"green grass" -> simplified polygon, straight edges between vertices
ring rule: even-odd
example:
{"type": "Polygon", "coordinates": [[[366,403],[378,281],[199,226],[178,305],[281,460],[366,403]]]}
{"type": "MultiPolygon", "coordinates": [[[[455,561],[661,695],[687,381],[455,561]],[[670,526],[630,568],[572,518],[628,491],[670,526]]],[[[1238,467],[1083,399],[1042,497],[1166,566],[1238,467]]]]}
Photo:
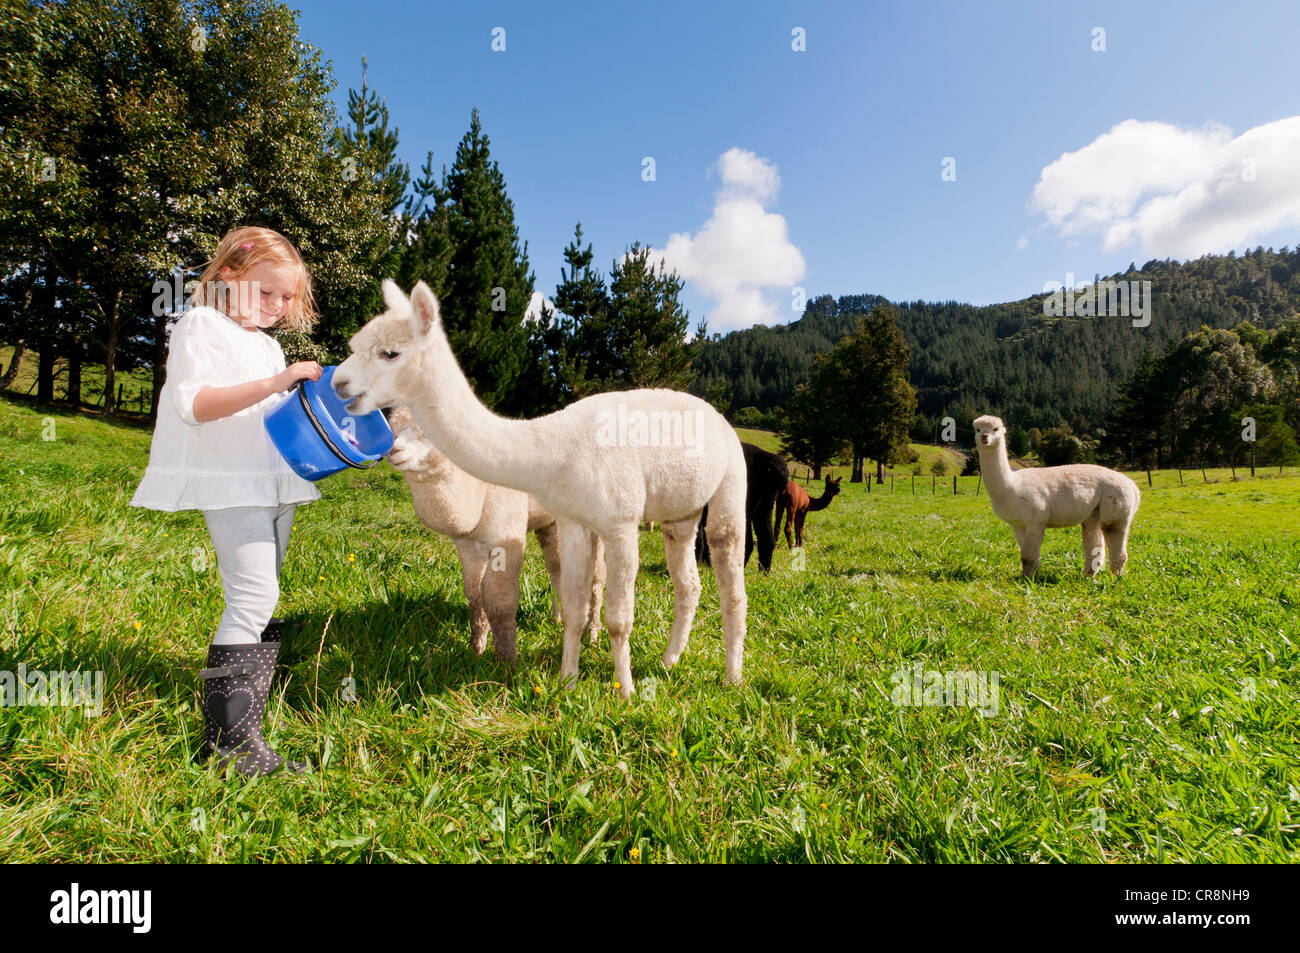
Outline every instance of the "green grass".
{"type": "Polygon", "coordinates": [[[1077,530],[1049,532],[1038,581],[1020,580],[1014,539],[967,478],[954,498],[949,478],[937,494],[847,485],[830,509],[809,516],[803,570],[782,547],[769,577],[748,568],[749,627],[743,687],[725,688],[716,590],[709,570],[689,652],[671,673],[659,667],[673,605],[659,536],[644,535],[632,659],[641,694],[624,704],[614,689],[607,645],[584,646],[578,687],[557,689],[560,631],[550,620],[541,556],[531,542],[520,619],[521,667],[513,674],[467,650],[468,625],[453,546],[418,527],[401,476],[387,466],[322,482],[323,499],[301,508],[281,577],[287,638],[268,720],[271,742],[283,753],[324,767],[308,777],[246,780],[190,765],[201,726],[197,673],[223,604],[201,513],[164,514],[127,508],[147,458],[149,430],[51,411],[55,440],[45,441],[46,409],[0,400],[0,563],[0,670],[103,670],[107,688],[101,717],[53,706],[0,709],[0,860],[9,861],[754,861],[1295,861],[1300,774],[1295,647],[1300,586],[1300,477],[1205,483],[1162,473],[1144,494],[1124,579],[1084,580],[1077,530]],[[891,673],[919,662],[926,670],[999,672],[999,711],[893,705],[891,673]],[[355,702],[340,690],[354,678],[355,702]]]}

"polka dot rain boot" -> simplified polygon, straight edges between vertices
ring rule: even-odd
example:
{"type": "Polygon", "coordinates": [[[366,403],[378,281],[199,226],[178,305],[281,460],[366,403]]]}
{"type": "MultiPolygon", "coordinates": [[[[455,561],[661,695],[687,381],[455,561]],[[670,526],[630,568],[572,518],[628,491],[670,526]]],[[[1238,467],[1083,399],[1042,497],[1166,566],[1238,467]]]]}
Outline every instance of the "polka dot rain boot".
{"type": "Polygon", "coordinates": [[[283,627],[285,620],[278,617],[272,617],[261,634],[261,642],[281,642],[283,627]]]}
{"type": "Polygon", "coordinates": [[[232,759],[239,773],[250,777],[282,770],[289,773],[300,773],[310,770],[310,765],[302,762],[286,761],[266,744],[262,734],[262,727],[275,661],[281,644],[277,640],[251,644],[211,645],[208,652],[207,665],[199,674],[204,686],[205,740],[194,760],[202,762],[215,753],[223,770],[232,759]]]}

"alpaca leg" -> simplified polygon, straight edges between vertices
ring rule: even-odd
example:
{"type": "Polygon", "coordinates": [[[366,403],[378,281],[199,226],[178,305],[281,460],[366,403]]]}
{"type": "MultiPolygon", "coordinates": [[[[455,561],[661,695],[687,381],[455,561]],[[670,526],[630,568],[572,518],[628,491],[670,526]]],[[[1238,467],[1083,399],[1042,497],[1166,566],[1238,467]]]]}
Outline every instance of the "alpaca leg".
{"type": "Polygon", "coordinates": [[[600,536],[591,533],[593,566],[592,577],[590,608],[587,621],[587,628],[591,644],[597,644],[602,627],[601,613],[606,582],[606,567],[603,542],[600,536]]]}
{"type": "Polygon", "coordinates": [[[1095,576],[1101,569],[1105,553],[1100,515],[1095,513],[1082,523],[1082,542],[1084,557],[1084,576],[1089,577],[1095,576]]]}
{"type": "Polygon", "coordinates": [[[1021,554],[1022,574],[1027,577],[1033,576],[1038,568],[1042,543],[1045,530],[1045,524],[1026,526],[1023,531],[1023,537],[1020,548],[1021,554]]]}
{"type": "Polygon", "coordinates": [[[591,591],[593,542],[591,533],[581,525],[567,520],[557,520],[561,565],[561,580],[560,591],[564,633],[561,672],[562,683],[576,682],[581,633],[587,624],[591,591]]]}
{"type": "Polygon", "coordinates": [[[610,641],[615,680],[620,693],[625,699],[631,697],[633,682],[630,664],[630,634],[634,617],[635,580],[639,569],[638,535],[632,527],[625,530],[620,530],[604,539],[607,568],[607,583],[605,621],[610,641]]]}
{"type": "Polygon", "coordinates": [[[561,622],[559,592],[560,594],[561,562],[560,563],[558,532],[554,523],[535,530],[535,535],[542,552],[551,588],[552,621],[561,622]]]}
{"type": "Polygon", "coordinates": [[[741,681],[746,623],[747,602],[744,574],[742,533],[744,525],[744,509],[746,486],[745,469],[742,462],[725,476],[722,484],[709,501],[710,517],[706,530],[713,561],[714,574],[718,585],[720,607],[726,647],[726,683],[736,684],[741,681]]]}
{"type": "Polygon", "coordinates": [[[803,548],[803,529],[807,511],[801,510],[795,516],[795,532],[797,547],[803,548]]]}
{"type": "Polygon", "coordinates": [[[516,637],[517,612],[519,601],[519,584],[524,552],[524,539],[505,540],[491,549],[483,584],[483,598],[490,625],[495,657],[508,666],[513,666],[517,658],[516,637]]]}
{"type": "Polygon", "coordinates": [[[1120,524],[1103,529],[1108,553],[1110,571],[1117,577],[1123,574],[1128,557],[1126,544],[1131,524],[1131,519],[1120,524]]]}
{"type": "Polygon", "coordinates": [[[667,567],[673,582],[675,601],[673,623],[669,642],[663,654],[663,663],[667,669],[676,664],[686,648],[701,592],[701,583],[692,550],[697,528],[697,519],[662,524],[667,567]]]}
{"type": "Polygon", "coordinates": [[[794,545],[791,532],[793,520],[793,508],[785,508],[778,513],[778,519],[784,518],[783,532],[787,542],[788,549],[792,549],[794,545]]]}
{"type": "Polygon", "coordinates": [[[469,604],[469,610],[471,633],[471,645],[476,655],[481,655],[486,647],[489,628],[489,620],[484,608],[482,589],[484,576],[488,561],[487,546],[469,539],[455,540],[461,563],[464,591],[469,604]]]}
{"type": "MultiPolygon", "coordinates": [[[[744,563],[747,567],[748,560],[753,550],[754,546],[753,518],[752,514],[747,513],[746,517],[745,532],[744,559],[744,563]]],[[[697,523],[697,530],[699,525],[697,523]]]]}
{"type": "Polygon", "coordinates": [[[765,571],[770,570],[776,538],[775,532],[768,534],[768,527],[772,525],[772,516],[774,501],[771,497],[761,501],[755,510],[752,520],[756,537],[759,565],[765,571]]]}

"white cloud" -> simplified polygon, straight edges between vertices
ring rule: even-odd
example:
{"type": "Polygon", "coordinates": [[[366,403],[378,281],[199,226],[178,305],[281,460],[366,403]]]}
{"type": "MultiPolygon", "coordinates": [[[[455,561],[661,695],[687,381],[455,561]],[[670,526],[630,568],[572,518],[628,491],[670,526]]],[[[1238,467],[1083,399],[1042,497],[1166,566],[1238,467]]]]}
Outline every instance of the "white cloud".
{"type": "Polygon", "coordinates": [[[1185,130],[1163,122],[1124,121],[1076,152],[1066,153],[1043,169],[1028,206],[1064,236],[1095,233],[1103,236],[1103,250],[1110,252],[1136,244],[1149,256],[1186,258],[1248,246],[1276,229],[1300,225],[1300,115],[1257,126],[1235,137],[1229,128],[1212,123],[1199,130],[1185,130]]]}
{"type": "Polygon", "coordinates": [[[733,148],[722,155],[715,166],[721,181],[711,218],[695,234],[673,233],[656,255],[702,295],[716,302],[707,317],[710,332],[747,328],[756,323],[784,323],[796,316],[789,306],[791,289],[805,274],[805,261],[799,249],[790,242],[785,218],[764,208],[776,198],[781,182],[774,164],[745,149],[733,148]]]}

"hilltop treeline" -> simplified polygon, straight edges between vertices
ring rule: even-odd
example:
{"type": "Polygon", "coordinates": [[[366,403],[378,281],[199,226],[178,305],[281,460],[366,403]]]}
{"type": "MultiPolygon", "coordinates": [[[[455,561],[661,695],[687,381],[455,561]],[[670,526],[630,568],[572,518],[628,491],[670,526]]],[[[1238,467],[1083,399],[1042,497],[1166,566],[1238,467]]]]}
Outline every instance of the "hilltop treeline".
{"type": "MultiPolygon", "coordinates": [[[[1300,312],[1300,250],[1258,248],[1244,255],[1207,256],[1193,261],[1154,260],[1101,280],[1151,281],[1152,315],[1148,326],[1136,328],[1128,317],[1046,316],[1042,293],[1019,301],[986,306],[947,302],[896,302],[896,320],[911,349],[910,379],[917,393],[917,437],[931,432],[939,418],[950,414],[960,421],[993,408],[1013,427],[1047,429],[1065,424],[1082,433],[1102,427],[1115,408],[1120,386],[1134,375],[1141,364],[1200,328],[1231,329],[1248,320],[1257,329],[1274,329],[1300,312]]],[[[853,328],[857,317],[887,302],[877,295],[850,295],[836,299],[826,294],[810,301],[802,319],[785,326],[752,328],[708,340],[697,362],[696,392],[721,395],[720,404],[733,415],[749,407],[768,412],[787,404],[798,384],[810,379],[815,355],[828,352],[853,328]]]]}

